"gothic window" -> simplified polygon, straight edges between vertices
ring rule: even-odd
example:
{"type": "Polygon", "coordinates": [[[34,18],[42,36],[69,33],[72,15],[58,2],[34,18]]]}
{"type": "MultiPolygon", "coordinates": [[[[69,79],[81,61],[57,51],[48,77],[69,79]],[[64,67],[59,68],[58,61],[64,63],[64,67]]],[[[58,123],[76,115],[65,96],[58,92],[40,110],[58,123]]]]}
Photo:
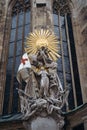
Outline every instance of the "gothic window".
{"type": "Polygon", "coordinates": [[[12,16],[11,24],[11,28],[9,44],[8,57],[7,64],[6,77],[5,92],[4,101],[3,114],[8,114],[8,112],[12,113],[16,113],[18,110],[18,94],[16,89],[18,86],[19,85],[16,78],[17,70],[21,60],[21,57],[24,52],[24,45],[25,39],[30,31],[30,1],[28,0],[24,0],[22,1],[18,0],[16,1],[15,2],[15,3],[12,8],[12,12],[11,16],[12,16]]]}
{"type": "Polygon", "coordinates": [[[55,3],[54,1],[53,6],[53,17],[54,27],[54,31],[56,35],[57,36],[60,43],[59,48],[60,48],[60,52],[59,53],[61,57],[59,58],[57,62],[58,62],[58,74],[62,84],[63,88],[66,88],[68,86],[70,87],[70,91],[69,98],[68,103],[69,101],[69,108],[66,108],[70,110],[71,110],[76,107],[82,104],[82,99],[80,83],[79,78],[77,63],[75,48],[73,35],[72,26],[70,15],[68,7],[64,7],[64,9],[61,5],[65,4],[63,3],[59,5],[59,3],[55,3]]]}

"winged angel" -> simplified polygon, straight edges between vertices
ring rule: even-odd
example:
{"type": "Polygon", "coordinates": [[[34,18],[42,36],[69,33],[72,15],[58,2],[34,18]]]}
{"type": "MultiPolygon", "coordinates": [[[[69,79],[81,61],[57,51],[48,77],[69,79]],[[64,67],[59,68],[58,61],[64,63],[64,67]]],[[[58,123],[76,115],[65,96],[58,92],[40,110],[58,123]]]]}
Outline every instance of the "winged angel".
{"type": "Polygon", "coordinates": [[[24,90],[18,89],[20,100],[21,107],[21,111],[23,114],[25,119],[27,119],[32,116],[38,113],[39,114],[41,114],[43,111],[48,114],[52,114],[55,111],[59,113],[61,112],[61,108],[63,107],[65,103],[68,105],[67,101],[68,93],[66,97],[66,93],[63,89],[57,73],[57,65],[56,60],[60,57],[58,53],[58,46],[59,42],[58,42],[56,37],[53,32],[48,31],[50,30],[46,30],[40,29],[42,30],[37,30],[34,32],[29,34],[28,38],[27,36],[26,45],[25,52],[26,52],[22,57],[21,63],[18,69],[17,78],[20,84],[26,83],[24,90]]]}

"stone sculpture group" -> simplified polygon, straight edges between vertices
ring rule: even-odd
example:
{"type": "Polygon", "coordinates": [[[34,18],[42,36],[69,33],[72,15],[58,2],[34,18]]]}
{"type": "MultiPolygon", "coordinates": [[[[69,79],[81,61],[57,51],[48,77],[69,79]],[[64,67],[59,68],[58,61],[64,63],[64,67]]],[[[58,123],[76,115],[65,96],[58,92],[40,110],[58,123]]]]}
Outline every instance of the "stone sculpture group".
{"type": "Polygon", "coordinates": [[[49,49],[45,46],[42,45],[38,50],[36,54],[30,54],[26,53],[27,57],[28,58],[22,59],[22,62],[23,66],[28,59],[29,65],[24,68],[19,70],[17,76],[18,81],[23,85],[24,83],[26,84],[24,89],[18,89],[20,99],[21,111],[23,115],[23,119],[26,120],[28,120],[36,116],[48,117],[50,116],[54,118],[57,122],[60,129],[64,124],[64,120],[62,116],[61,117],[62,111],[62,109],[66,103],[66,107],[68,107],[68,100],[69,90],[67,87],[64,91],[63,89],[60,81],[58,76],[57,69],[57,64],[54,60],[49,57],[49,49]]]}

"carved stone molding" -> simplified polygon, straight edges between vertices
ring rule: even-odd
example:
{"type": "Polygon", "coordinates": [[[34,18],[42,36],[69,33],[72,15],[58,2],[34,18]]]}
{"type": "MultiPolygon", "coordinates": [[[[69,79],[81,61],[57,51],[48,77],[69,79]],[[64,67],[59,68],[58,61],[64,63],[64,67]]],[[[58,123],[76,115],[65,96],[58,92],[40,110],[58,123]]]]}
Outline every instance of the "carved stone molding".
{"type": "Polygon", "coordinates": [[[26,9],[30,7],[30,0],[26,1],[28,0],[18,0],[15,4],[15,6],[13,6],[13,14],[16,14],[14,13],[19,12],[26,9]]]}
{"type": "Polygon", "coordinates": [[[68,13],[70,13],[70,6],[69,8],[70,4],[71,2],[72,4],[71,0],[61,0],[63,1],[59,0],[54,0],[53,3],[54,9],[58,10],[58,12],[59,10],[61,14],[68,13]]]}
{"type": "Polygon", "coordinates": [[[4,9],[3,8],[5,5],[5,1],[0,1],[0,20],[1,18],[4,14],[4,9]]]}

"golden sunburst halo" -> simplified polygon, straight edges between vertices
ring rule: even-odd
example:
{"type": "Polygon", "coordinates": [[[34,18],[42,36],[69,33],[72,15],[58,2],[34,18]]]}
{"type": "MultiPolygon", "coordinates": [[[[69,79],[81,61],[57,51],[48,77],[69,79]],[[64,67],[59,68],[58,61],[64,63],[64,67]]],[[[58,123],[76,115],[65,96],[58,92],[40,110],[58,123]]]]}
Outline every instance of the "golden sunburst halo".
{"type": "Polygon", "coordinates": [[[48,54],[51,59],[55,60],[59,57],[61,56],[58,54],[58,49],[59,51],[58,46],[59,42],[58,42],[57,38],[54,34],[54,33],[48,30],[44,30],[42,29],[40,30],[35,30],[34,32],[30,33],[26,40],[26,46],[25,51],[29,54],[36,54],[38,50],[42,47],[44,47],[48,49],[49,50],[49,54],[48,54]]]}

